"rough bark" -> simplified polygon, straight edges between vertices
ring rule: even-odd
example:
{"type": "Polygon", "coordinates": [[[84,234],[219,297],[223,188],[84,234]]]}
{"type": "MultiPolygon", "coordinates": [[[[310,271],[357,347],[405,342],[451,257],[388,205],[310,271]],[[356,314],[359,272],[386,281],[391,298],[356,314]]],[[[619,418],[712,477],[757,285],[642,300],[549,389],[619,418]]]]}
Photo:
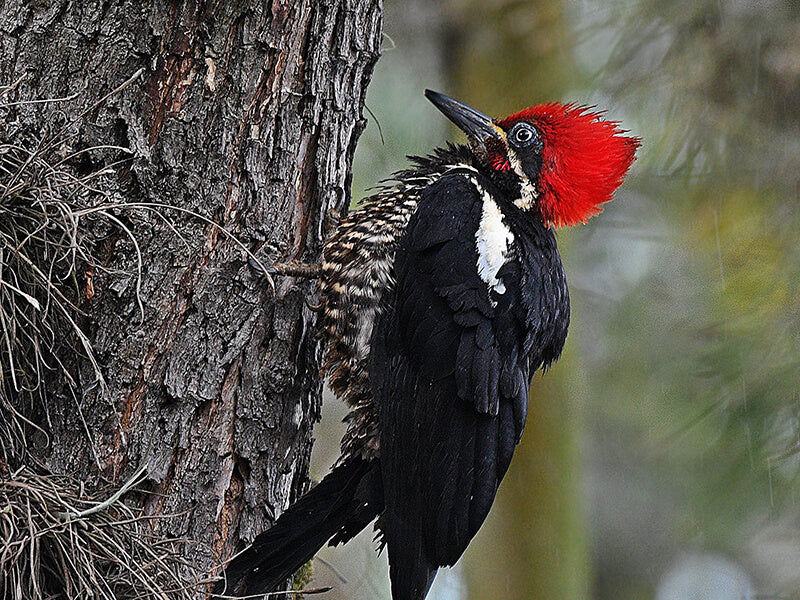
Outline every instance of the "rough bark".
{"type": "MultiPolygon", "coordinates": [[[[380,42],[380,0],[236,2],[120,2],[65,0],[43,3],[14,0],[0,4],[0,84],[18,82],[8,100],[76,97],[68,101],[15,105],[6,111],[0,134],[6,140],[38,139],[66,123],[64,154],[100,145],[124,146],[133,151],[91,150],[67,165],[78,172],[109,166],[114,171],[104,191],[123,202],[171,205],[191,210],[229,230],[264,261],[319,259],[327,212],[344,210],[349,200],[351,159],[363,122],[361,108],[380,42]],[[143,72],[129,86],[94,105],[142,68],[143,72]]],[[[111,224],[94,246],[103,264],[84,266],[92,275],[93,294],[79,299],[87,316],[81,323],[103,368],[108,392],[97,386],[90,366],[76,353],[65,366],[78,376],[77,396],[69,394],[63,381],[51,381],[46,427],[50,440],[31,450],[54,472],[71,472],[89,481],[100,476],[120,484],[141,464],[148,468],[147,493],[138,497],[149,513],[175,516],[157,521],[158,535],[191,539],[190,559],[204,571],[261,530],[306,486],[311,428],[320,411],[319,345],[315,338],[314,283],[281,278],[274,294],[252,269],[240,247],[209,222],[175,210],[128,208],[113,213],[137,240],[142,269],[132,239],[120,226],[111,224]]]]}

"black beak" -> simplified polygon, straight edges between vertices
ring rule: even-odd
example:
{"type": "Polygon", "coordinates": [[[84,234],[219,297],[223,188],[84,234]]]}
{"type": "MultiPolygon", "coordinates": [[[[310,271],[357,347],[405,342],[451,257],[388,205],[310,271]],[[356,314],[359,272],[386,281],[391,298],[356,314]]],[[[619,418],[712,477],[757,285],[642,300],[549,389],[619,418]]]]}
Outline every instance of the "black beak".
{"type": "Polygon", "coordinates": [[[454,99],[440,93],[426,89],[425,95],[443,114],[460,128],[468,137],[470,141],[485,148],[485,142],[487,138],[498,138],[499,135],[490,118],[476,110],[454,99]]]}

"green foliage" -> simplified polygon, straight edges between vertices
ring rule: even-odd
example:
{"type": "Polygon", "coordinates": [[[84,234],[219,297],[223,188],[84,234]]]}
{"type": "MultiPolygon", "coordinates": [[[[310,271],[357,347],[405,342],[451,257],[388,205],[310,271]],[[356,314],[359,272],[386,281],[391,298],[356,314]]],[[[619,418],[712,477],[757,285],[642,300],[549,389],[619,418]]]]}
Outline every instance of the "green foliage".
{"type": "MultiPolygon", "coordinates": [[[[295,573],[292,580],[291,590],[304,590],[313,578],[313,562],[309,561],[295,573]]],[[[305,597],[301,592],[297,594],[293,594],[293,598],[296,600],[300,600],[305,597]]]]}
{"type": "MultiPolygon", "coordinates": [[[[800,14],[795,3],[682,2],[656,3],[646,0],[612,7],[593,26],[613,39],[606,61],[595,77],[605,91],[622,101],[644,143],[637,174],[626,186],[648,209],[628,214],[640,219],[628,235],[650,237],[646,269],[622,287],[617,307],[599,327],[606,348],[587,364],[600,392],[592,400],[602,418],[616,424],[651,471],[639,484],[666,488],[680,507],[668,520],[674,544],[731,555],[763,583],[765,593],[795,593],[800,587],[798,576],[775,575],[797,557],[787,553],[770,565],[751,540],[777,523],[797,523],[796,499],[800,472],[800,307],[797,196],[797,157],[800,146],[800,14]]],[[[797,525],[783,526],[783,534],[800,540],[797,525]]]]}

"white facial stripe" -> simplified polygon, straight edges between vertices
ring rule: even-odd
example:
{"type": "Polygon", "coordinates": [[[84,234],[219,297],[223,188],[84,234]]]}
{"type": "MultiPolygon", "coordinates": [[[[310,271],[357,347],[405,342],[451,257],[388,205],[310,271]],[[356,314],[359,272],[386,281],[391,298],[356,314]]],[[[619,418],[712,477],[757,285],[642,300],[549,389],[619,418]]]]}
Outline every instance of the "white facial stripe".
{"type": "Polygon", "coordinates": [[[514,235],[504,223],[502,214],[498,206],[490,196],[476,181],[471,180],[482,195],[483,205],[479,228],[476,234],[476,244],[478,255],[477,266],[479,275],[484,282],[498,294],[503,294],[506,290],[504,283],[497,278],[497,274],[506,261],[510,245],[514,242],[514,235]]]}
{"type": "Polygon", "coordinates": [[[508,158],[513,170],[521,179],[520,197],[514,201],[515,205],[524,210],[532,209],[535,204],[538,194],[535,186],[524,172],[521,162],[515,152],[509,146],[508,151],[508,158]]]}
{"type": "Polygon", "coordinates": [[[523,210],[529,210],[534,207],[538,196],[535,186],[526,178],[522,181],[520,198],[515,200],[514,204],[523,210]]]}

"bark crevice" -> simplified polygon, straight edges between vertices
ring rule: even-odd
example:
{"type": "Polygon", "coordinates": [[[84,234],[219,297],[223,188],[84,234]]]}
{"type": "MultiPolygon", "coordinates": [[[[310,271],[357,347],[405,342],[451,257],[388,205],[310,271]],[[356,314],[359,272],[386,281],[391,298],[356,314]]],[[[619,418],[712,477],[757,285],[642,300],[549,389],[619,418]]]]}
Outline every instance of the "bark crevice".
{"type": "Polygon", "coordinates": [[[166,516],[151,522],[154,535],[192,539],[186,557],[203,572],[264,529],[289,500],[306,489],[311,430],[319,415],[321,385],[315,313],[307,308],[317,291],[313,284],[284,278],[273,295],[237,245],[204,220],[160,205],[177,206],[218,222],[266,261],[285,257],[319,260],[326,212],[347,210],[353,150],[364,125],[362,111],[366,87],[380,47],[380,0],[283,3],[213,3],[197,0],[143,8],[138,2],[64,1],[43,8],[18,0],[0,6],[0,86],[17,85],[0,100],[0,144],[30,144],[62,129],[54,156],[82,152],[64,166],[77,177],[103,171],[99,199],[111,205],[147,203],[152,208],[112,207],[109,220],[86,223],[93,257],[79,260],[70,298],[82,308],[81,327],[99,361],[107,385],[97,386],[92,366],[80,352],[59,357],[78,384],[72,388],[55,372],[47,375],[47,406],[30,411],[30,398],[6,386],[4,399],[48,433],[48,444],[30,447],[29,453],[54,473],[70,473],[88,482],[104,478],[118,486],[143,464],[149,471],[143,487],[157,493],[137,498],[148,513],[166,516]],[[142,75],[122,90],[98,102],[142,68],[142,75]],[[43,103],[30,101],[74,96],[71,100],[43,103]]]}

